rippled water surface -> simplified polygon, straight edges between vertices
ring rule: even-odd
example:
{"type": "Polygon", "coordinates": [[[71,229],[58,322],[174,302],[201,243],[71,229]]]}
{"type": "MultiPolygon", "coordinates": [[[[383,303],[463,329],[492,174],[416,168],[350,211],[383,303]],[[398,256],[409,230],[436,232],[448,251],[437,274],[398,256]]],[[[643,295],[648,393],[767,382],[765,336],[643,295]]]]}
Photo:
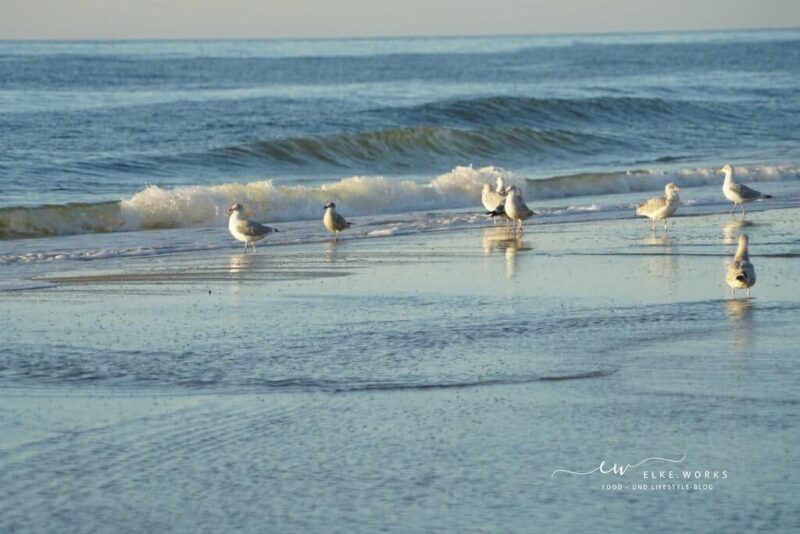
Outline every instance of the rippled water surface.
{"type": "Polygon", "coordinates": [[[796,323],[798,318],[796,208],[754,212],[745,227],[723,214],[680,218],[670,232],[651,235],[645,221],[622,220],[528,225],[522,239],[500,226],[379,238],[262,246],[254,257],[231,250],[191,251],[86,266],[43,278],[47,289],[1,293],[5,341],[0,357],[2,389],[2,529],[103,530],[119,524],[138,529],[284,530],[503,530],[524,532],[543,524],[558,530],[618,531],[634,521],[649,526],[669,523],[690,530],[791,530],[796,524],[792,454],[797,435],[796,323]],[[736,237],[746,227],[759,279],[751,299],[730,299],[722,277],[736,237]],[[621,475],[552,475],[557,468],[586,472],[603,462],[633,465],[652,456],[680,461],[674,481],[645,479],[645,472],[673,466],[655,461],[621,475]],[[705,471],[725,473],[725,479],[703,479],[705,471]],[[624,490],[603,489],[610,483],[624,483],[624,490]]]}

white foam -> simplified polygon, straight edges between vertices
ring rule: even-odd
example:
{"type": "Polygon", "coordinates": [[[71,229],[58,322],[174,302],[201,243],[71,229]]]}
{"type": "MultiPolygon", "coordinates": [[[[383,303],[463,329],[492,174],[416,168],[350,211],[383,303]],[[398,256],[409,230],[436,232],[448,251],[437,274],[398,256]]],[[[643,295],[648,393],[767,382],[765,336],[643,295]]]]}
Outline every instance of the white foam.
{"type": "MultiPolygon", "coordinates": [[[[507,184],[520,186],[530,206],[547,199],[662,190],[667,182],[673,181],[684,187],[721,185],[721,176],[712,168],[686,169],[674,172],[651,170],[565,176],[539,180],[526,179],[496,167],[459,166],[425,183],[408,180],[400,181],[381,176],[354,176],[317,186],[295,185],[280,185],[271,180],[203,186],[186,186],[169,189],[153,186],[119,202],[27,208],[5,208],[0,211],[0,237],[34,237],[154,229],[224,226],[227,208],[234,203],[243,203],[249,218],[271,223],[310,221],[322,218],[322,205],[336,201],[338,210],[348,217],[378,216],[403,213],[473,208],[481,213],[481,187],[487,183],[491,185],[501,176],[507,184]]],[[[799,179],[800,168],[791,166],[736,167],[737,176],[747,183],[799,179]]],[[[606,203],[596,204],[587,198],[588,207],[577,203],[567,211],[587,211],[612,209],[606,203]]]]}
{"type": "Polygon", "coordinates": [[[398,224],[386,228],[378,229],[367,232],[367,235],[371,237],[384,237],[419,233],[419,230],[402,224],[398,224]]]}
{"type": "Polygon", "coordinates": [[[0,255],[0,265],[19,265],[39,263],[47,263],[71,260],[76,261],[85,261],[120,258],[129,258],[150,256],[180,252],[184,252],[200,250],[211,250],[219,247],[214,245],[206,246],[176,247],[149,246],[113,249],[80,249],[65,251],[31,252],[19,254],[0,255]]]}
{"type": "MultiPolygon", "coordinates": [[[[687,168],[675,172],[656,170],[641,170],[616,173],[591,173],[558,177],[540,180],[528,180],[526,199],[547,199],[594,195],[613,194],[663,190],[666,183],[673,182],[685,188],[715,185],[722,186],[722,176],[718,172],[718,168],[687,168]]],[[[745,182],[757,182],[795,180],[800,178],[800,167],[785,165],[775,166],[759,165],[750,167],[740,166],[735,167],[736,176],[745,182]]]]}
{"type": "Polygon", "coordinates": [[[588,212],[597,211],[601,210],[601,206],[596,203],[592,203],[591,205],[585,206],[586,205],[568,206],[565,211],[572,212],[588,212]]]}
{"type": "Polygon", "coordinates": [[[454,209],[480,205],[481,189],[484,183],[493,183],[499,175],[509,183],[523,184],[522,180],[511,173],[495,167],[474,168],[470,166],[459,166],[427,183],[420,183],[408,180],[396,181],[380,176],[356,176],[317,186],[280,186],[269,180],[246,183],[231,183],[213,186],[196,186],[167,189],[151,186],[120,203],[125,229],[146,229],[197,226],[221,223],[226,219],[226,210],[232,204],[238,202],[244,205],[250,217],[267,222],[285,222],[321,218],[322,206],[331,201],[337,202],[337,208],[349,217],[441,209],[454,209]]]}

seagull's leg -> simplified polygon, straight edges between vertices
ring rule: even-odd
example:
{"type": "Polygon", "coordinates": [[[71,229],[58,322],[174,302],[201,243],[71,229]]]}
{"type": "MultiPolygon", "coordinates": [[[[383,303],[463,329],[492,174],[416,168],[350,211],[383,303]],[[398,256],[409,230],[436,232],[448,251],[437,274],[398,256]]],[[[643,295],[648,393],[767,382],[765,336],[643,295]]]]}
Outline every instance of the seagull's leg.
{"type": "Polygon", "coordinates": [[[749,300],[750,297],[750,289],[748,286],[747,291],[747,296],[749,300]]]}
{"type": "Polygon", "coordinates": [[[742,217],[744,220],[744,216],[746,215],[746,209],[744,205],[744,203],[741,204],[742,208],[742,217]]]}
{"type": "Polygon", "coordinates": [[[243,252],[243,254],[246,254],[248,243],[249,242],[245,241],[243,252]]]}
{"type": "Polygon", "coordinates": [[[335,233],[335,237],[334,241],[338,241],[339,237],[339,230],[336,230],[335,233]]]}
{"type": "Polygon", "coordinates": [[[251,244],[254,252],[254,256],[256,253],[256,249],[255,242],[254,240],[251,244]]]}
{"type": "Polygon", "coordinates": [[[736,208],[737,206],[737,205],[734,201],[733,209],[731,210],[731,214],[733,217],[736,208]]]}

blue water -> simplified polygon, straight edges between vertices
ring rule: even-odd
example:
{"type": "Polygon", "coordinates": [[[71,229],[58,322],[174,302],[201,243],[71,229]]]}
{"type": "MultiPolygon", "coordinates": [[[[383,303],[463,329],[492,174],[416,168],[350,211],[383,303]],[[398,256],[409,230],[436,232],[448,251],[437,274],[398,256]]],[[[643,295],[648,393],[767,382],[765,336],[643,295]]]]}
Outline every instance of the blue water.
{"type": "Polygon", "coordinates": [[[0,42],[0,531],[376,531],[621,532],[665,528],[707,532],[798,531],[796,462],[800,240],[800,30],[627,35],[403,39],[133,42],[0,42]],[[727,472],[712,488],[638,490],[648,471],[669,468],[653,461],[622,475],[551,476],[555,469],[590,470],[603,461],[631,465],[653,456],[684,460],[680,470],[727,472]],[[480,187],[500,177],[520,187],[536,215],[519,235],[489,221],[480,203],[480,187]],[[246,256],[227,231],[225,209],[234,201],[279,230],[246,256]],[[633,217],[633,207],[672,181],[682,186],[680,207],[667,233],[633,217]],[[730,299],[724,269],[745,231],[759,278],[751,299],[730,299]],[[732,162],[738,178],[773,197],[748,205],[748,217],[730,217],[718,168],[732,162]],[[322,206],[331,199],[355,225],[335,244],[321,224],[322,206]]]}
{"type": "Polygon", "coordinates": [[[800,30],[584,36],[228,41],[60,42],[0,42],[0,207],[120,200],[149,186],[213,185],[271,178],[279,185],[320,184],[356,175],[427,180],[460,165],[495,166],[536,179],[568,174],[719,166],[724,162],[773,165],[800,161],[800,30]]]}

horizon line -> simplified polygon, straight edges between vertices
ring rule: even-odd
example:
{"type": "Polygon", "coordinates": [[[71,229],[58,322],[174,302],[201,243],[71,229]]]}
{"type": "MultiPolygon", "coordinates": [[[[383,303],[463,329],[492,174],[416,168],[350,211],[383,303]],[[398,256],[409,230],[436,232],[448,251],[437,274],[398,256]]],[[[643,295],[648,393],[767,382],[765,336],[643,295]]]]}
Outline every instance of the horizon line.
{"type": "Polygon", "coordinates": [[[158,41],[164,42],[187,41],[320,41],[339,40],[395,40],[418,39],[447,39],[535,37],[605,36],[622,35],[702,33],[794,31],[800,30],[800,26],[782,27],[778,26],[750,27],[736,27],[699,29],[626,30],[620,31],[590,31],[523,33],[514,32],[504,33],[427,34],[357,35],[285,36],[274,36],[202,37],[198,36],[174,37],[127,37],[123,38],[103,37],[71,38],[55,37],[22,37],[0,38],[0,42],[59,42],[63,43],[98,42],[135,42],[158,41]]]}

